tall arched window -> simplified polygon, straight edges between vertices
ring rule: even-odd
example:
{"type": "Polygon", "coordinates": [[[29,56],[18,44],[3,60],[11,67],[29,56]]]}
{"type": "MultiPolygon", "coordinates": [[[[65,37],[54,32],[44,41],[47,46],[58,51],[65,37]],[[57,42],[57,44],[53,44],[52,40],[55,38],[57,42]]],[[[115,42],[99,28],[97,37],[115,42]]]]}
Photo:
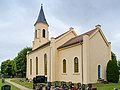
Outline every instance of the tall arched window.
{"type": "Polygon", "coordinates": [[[46,34],[45,31],[45,30],[44,28],[42,34],[45,39],[46,34]]]}
{"type": "Polygon", "coordinates": [[[44,54],[44,74],[47,75],[47,56],[48,55],[44,54]]]}
{"type": "Polygon", "coordinates": [[[74,59],[74,73],[78,73],[79,71],[78,62],[78,58],[76,56],[74,59]]]}
{"type": "Polygon", "coordinates": [[[30,75],[32,75],[32,59],[30,59],[30,75]]]}
{"type": "Polygon", "coordinates": [[[101,77],[101,65],[98,65],[98,79],[102,78],[101,77]]]}
{"type": "Polygon", "coordinates": [[[66,73],[66,60],[64,58],[63,63],[63,73],[66,73]]]}
{"type": "Polygon", "coordinates": [[[38,57],[36,57],[36,75],[38,75],[38,57]]]}

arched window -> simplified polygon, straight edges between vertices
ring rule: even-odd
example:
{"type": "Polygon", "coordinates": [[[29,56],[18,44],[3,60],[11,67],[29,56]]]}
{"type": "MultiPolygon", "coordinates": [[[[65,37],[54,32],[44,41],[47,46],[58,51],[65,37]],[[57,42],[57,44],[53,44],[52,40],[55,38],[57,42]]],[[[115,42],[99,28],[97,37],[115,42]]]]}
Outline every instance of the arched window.
{"type": "Polygon", "coordinates": [[[64,58],[63,63],[63,73],[66,73],[66,60],[64,58]]]}
{"type": "Polygon", "coordinates": [[[30,59],[30,75],[32,75],[32,59],[30,59]]]}
{"type": "Polygon", "coordinates": [[[76,56],[74,59],[74,73],[78,73],[79,71],[78,62],[78,58],[76,56]]]}
{"type": "Polygon", "coordinates": [[[98,79],[102,78],[101,77],[101,65],[98,65],[98,79]]]}
{"type": "Polygon", "coordinates": [[[42,34],[45,39],[46,34],[45,31],[45,30],[44,28],[42,34]]]}
{"type": "Polygon", "coordinates": [[[35,30],[35,38],[37,38],[37,30],[35,30]]]}
{"type": "Polygon", "coordinates": [[[36,75],[38,75],[38,57],[36,57],[36,75]]]}
{"type": "Polygon", "coordinates": [[[47,56],[48,55],[44,54],[44,74],[47,75],[47,56]]]}

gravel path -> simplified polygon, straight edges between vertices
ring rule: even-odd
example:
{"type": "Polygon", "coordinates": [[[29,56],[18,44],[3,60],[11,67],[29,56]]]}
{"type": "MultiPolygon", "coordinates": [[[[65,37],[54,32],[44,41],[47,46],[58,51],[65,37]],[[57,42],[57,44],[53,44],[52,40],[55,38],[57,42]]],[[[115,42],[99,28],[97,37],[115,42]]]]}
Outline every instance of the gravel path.
{"type": "Polygon", "coordinates": [[[34,89],[30,89],[18,84],[14,82],[9,81],[12,79],[6,79],[5,81],[17,87],[22,90],[32,90],[34,89]]]}

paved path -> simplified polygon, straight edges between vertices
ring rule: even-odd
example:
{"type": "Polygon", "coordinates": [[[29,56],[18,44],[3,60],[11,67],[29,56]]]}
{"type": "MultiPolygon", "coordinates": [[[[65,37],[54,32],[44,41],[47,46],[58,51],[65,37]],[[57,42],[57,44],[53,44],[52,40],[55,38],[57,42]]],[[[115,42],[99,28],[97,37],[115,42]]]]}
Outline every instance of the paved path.
{"type": "Polygon", "coordinates": [[[10,79],[8,79],[4,80],[11,84],[17,87],[22,90],[33,90],[28,88],[27,88],[14,82],[11,82],[10,79]]]}

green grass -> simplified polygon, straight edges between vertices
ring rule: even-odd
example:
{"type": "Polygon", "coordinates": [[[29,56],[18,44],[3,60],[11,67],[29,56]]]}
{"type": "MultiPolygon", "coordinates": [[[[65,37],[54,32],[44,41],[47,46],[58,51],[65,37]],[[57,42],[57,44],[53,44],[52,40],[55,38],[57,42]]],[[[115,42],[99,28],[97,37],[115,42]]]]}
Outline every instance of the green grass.
{"type": "Polygon", "coordinates": [[[11,81],[21,85],[26,87],[30,89],[34,88],[33,87],[33,83],[26,82],[24,78],[23,79],[24,82],[22,82],[21,83],[20,78],[15,78],[11,80],[11,81]]]}
{"type": "MultiPolygon", "coordinates": [[[[93,87],[97,87],[97,90],[114,90],[114,88],[118,88],[116,89],[120,90],[120,80],[119,83],[107,83],[109,84],[100,83],[92,84],[93,87]]],[[[54,85],[54,82],[52,82],[52,85],[54,85]]],[[[69,85],[68,81],[66,84],[69,85]]],[[[77,86],[76,82],[74,85],[77,86]]],[[[59,82],[59,86],[60,84],[62,82],[59,82]]],[[[87,88],[87,85],[86,86],[87,88]]]]}
{"type": "Polygon", "coordinates": [[[20,89],[7,82],[5,80],[5,83],[2,83],[2,80],[0,79],[0,90],[1,90],[1,87],[4,85],[10,85],[11,86],[11,90],[20,90],[20,89]]]}
{"type": "MultiPolygon", "coordinates": [[[[114,88],[118,88],[116,89],[120,90],[120,80],[119,83],[114,83],[104,84],[102,83],[92,84],[93,87],[97,87],[97,90],[114,90],[114,88]]],[[[31,89],[33,88],[33,83],[25,82],[20,82],[20,79],[18,78],[11,80],[12,81],[19,84],[31,89]]],[[[52,82],[52,85],[54,85],[54,82],[52,82]]],[[[62,82],[59,82],[59,86],[60,84],[62,82]]],[[[69,85],[69,83],[67,83],[65,84],[69,85]]],[[[76,83],[75,86],[77,86],[76,83]]]]}
{"type": "Polygon", "coordinates": [[[105,84],[101,83],[95,84],[92,85],[97,87],[97,90],[114,90],[114,88],[117,88],[119,90],[120,88],[120,82],[118,83],[113,83],[105,84]]]}

